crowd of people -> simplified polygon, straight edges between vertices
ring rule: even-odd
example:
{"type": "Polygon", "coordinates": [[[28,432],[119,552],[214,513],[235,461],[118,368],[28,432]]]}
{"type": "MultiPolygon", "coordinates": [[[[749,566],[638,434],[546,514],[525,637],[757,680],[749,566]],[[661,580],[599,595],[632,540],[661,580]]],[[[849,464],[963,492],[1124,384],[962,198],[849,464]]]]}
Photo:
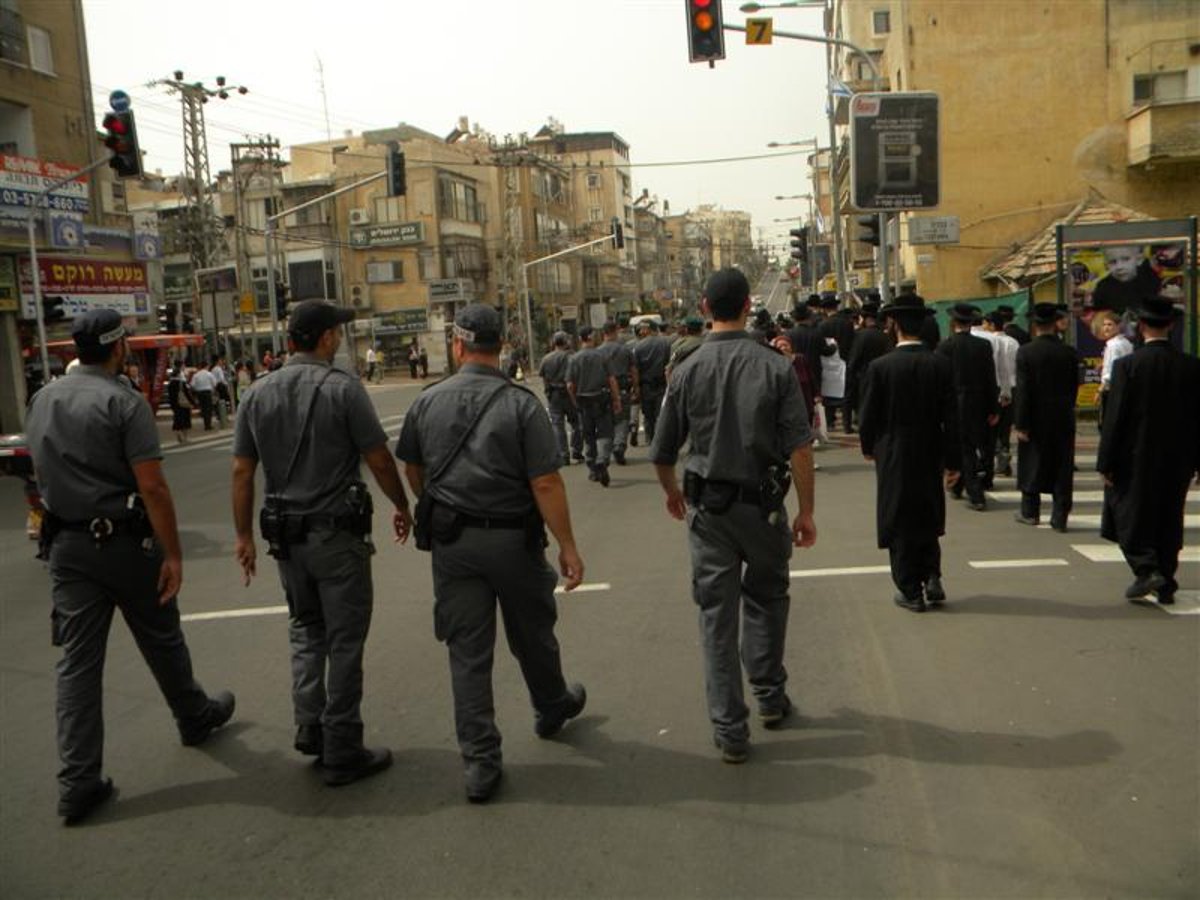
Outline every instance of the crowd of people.
{"type": "MultiPolygon", "coordinates": [[[[748,679],[760,727],[775,729],[793,714],[785,658],[791,554],[817,542],[813,449],[822,413],[853,436],[876,471],[876,542],[888,550],[897,607],[920,613],[948,602],[940,565],[947,492],[983,512],[990,480],[1009,464],[1006,427],[1016,434],[1021,524],[1037,524],[1041,493],[1052,494],[1051,526],[1064,531],[1071,508],[1078,357],[1062,340],[1064,309],[1034,303],[1026,335],[1000,310],[989,316],[964,303],[951,309],[952,334],[942,341],[924,299],[912,293],[847,311],[819,296],[795,305],[786,323],[753,311],[745,275],[725,268],[707,280],[701,318],[686,319],[672,341],[651,319],[637,322],[637,340],[625,341],[615,323],[579,330],[579,349],[561,332],[540,367],[546,401],[503,372],[500,314],[489,305],[469,304],[455,316],[451,348],[456,373],[424,389],[409,409],[393,450],[360,378],[333,366],[350,312],[323,301],[297,303],[288,320],[291,354],[271,378],[255,380],[244,365],[230,379],[220,357],[178,382],[176,393],[210,420],[226,384],[238,405],[233,444],[234,554],[248,584],[257,575],[256,474],[262,469],[264,494],[257,525],[287,597],[296,751],[315,757],[327,786],[347,785],[390,767],[391,751],[364,745],[362,656],[372,613],[372,499],[359,471],[363,462],[391,507],[389,536],[432,554],[434,635],[447,646],[454,714],[467,800],[487,803],[500,786],[504,769],[491,685],[498,612],[527,685],[536,736],[551,739],[586,708],[585,687],[567,680],[557,637],[555,589],[561,575],[569,592],[582,583],[586,566],[574,538],[561,467],[583,460],[593,481],[607,487],[630,446],[644,439],[671,517],[688,523],[692,595],[698,609],[708,714],[720,760],[737,765],[750,758],[750,710],[742,683],[748,679]],[[557,543],[557,573],[546,556],[551,534],[557,543]],[[397,459],[417,504],[410,507],[397,459]]],[[[64,649],[58,672],[59,813],[69,825],[85,820],[114,793],[102,766],[101,682],[105,645],[114,610],[120,607],[175,717],[182,744],[197,746],[232,718],[233,693],[206,694],[194,677],[176,602],[183,576],[180,542],[152,411],[121,377],[129,354],[119,313],[94,309],[73,324],[81,366],[36,394],[28,418],[29,444],[48,511],[40,546],[50,568],[55,643],[64,649]],[[96,447],[86,461],[63,448],[96,447]]],[[[1102,535],[1119,544],[1135,576],[1125,596],[1173,603],[1188,487],[1200,468],[1200,362],[1168,341],[1179,315],[1168,297],[1142,296],[1135,305],[1138,338],[1109,367],[1097,469],[1106,483],[1102,535]]]]}

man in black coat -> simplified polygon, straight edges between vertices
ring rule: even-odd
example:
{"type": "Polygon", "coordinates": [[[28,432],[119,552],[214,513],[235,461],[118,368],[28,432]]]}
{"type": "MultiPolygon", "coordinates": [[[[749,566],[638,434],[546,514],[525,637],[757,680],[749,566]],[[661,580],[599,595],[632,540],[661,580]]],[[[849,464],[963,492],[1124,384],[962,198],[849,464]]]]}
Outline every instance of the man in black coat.
{"type": "Polygon", "coordinates": [[[958,407],[960,442],[963,458],[961,462],[962,478],[950,489],[957,500],[965,490],[970,508],[977,511],[985,510],[984,482],[991,452],[990,430],[998,420],[998,389],[993,351],[989,341],[971,333],[970,329],[979,313],[978,308],[966,303],[956,303],[951,311],[951,326],[954,333],[939,345],[937,352],[951,363],[958,407]]]}
{"type": "Polygon", "coordinates": [[[1011,305],[998,305],[994,311],[1003,318],[1003,332],[1018,341],[1018,345],[1025,345],[1031,340],[1030,335],[1025,329],[1015,322],[1015,311],[1011,305]]]}
{"type": "Polygon", "coordinates": [[[836,352],[836,348],[826,343],[820,334],[817,325],[813,320],[812,306],[797,302],[792,309],[793,326],[788,335],[795,353],[802,354],[809,371],[811,384],[817,401],[821,400],[820,393],[822,373],[821,357],[829,356],[836,352]]]}
{"type": "Polygon", "coordinates": [[[945,501],[943,485],[957,482],[961,457],[958,435],[957,410],[951,367],[945,357],[927,351],[918,337],[927,312],[919,296],[905,294],[881,310],[887,333],[896,340],[896,348],[870,364],[866,371],[859,429],[860,443],[864,457],[875,462],[877,481],[877,538],[879,547],[888,549],[896,591],[894,603],[917,613],[946,600],[941,578],[939,537],[945,532],[945,501]]]}
{"type": "Polygon", "coordinates": [[[1106,485],[1101,531],[1104,538],[1117,542],[1136,577],[1126,592],[1126,597],[1137,602],[1153,592],[1160,604],[1172,604],[1178,584],[1175,578],[1183,535],[1184,512],[1189,484],[1200,468],[1200,361],[1175,349],[1168,338],[1177,313],[1168,297],[1145,298],[1137,310],[1139,332],[1144,342],[1133,354],[1116,361],[1103,423],[1097,465],[1106,485]]]}
{"type": "MultiPolygon", "coordinates": [[[[847,362],[854,335],[853,315],[849,309],[839,310],[839,301],[836,294],[828,293],[821,297],[821,307],[824,318],[818,326],[818,332],[827,345],[832,341],[835,351],[843,363],[847,362]]],[[[827,418],[826,427],[832,431],[839,410],[841,410],[843,430],[848,434],[852,431],[843,378],[842,398],[825,396],[826,390],[822,389],[822,398],[827,418]]]]}
{"type": "Polygon", "coordinates": [[[892,349],[892,341],[878,326],[879,303],[875,301],[866,301],[860,311],[861,326],[855,333],[848,360],[845,402],[848,415],[852,409],[857,414],[861,400],[862,386],[868,366],[876,359],[892,349]]]}
{"type": "Polygon", "coordinates": [[[1079,360],[1075,350],[1058,339],[1056,322],[1059,314],[1054,303],[1039,303],[1034,306],[1031,322],[1033,334],[1031,342],[1018,350],[1016,361],[1016,384],[1014,394],[1014,428],[1018,438],[1017,486],[1022,495],[1020,512],[1015,517],[1021,524],[1036,525],[1040,518],[1040,493],[1052,493],[1051,528],[1065,533],[1072,503],[1076,421],[1075,408],[1079,377],[1079,360]]]}

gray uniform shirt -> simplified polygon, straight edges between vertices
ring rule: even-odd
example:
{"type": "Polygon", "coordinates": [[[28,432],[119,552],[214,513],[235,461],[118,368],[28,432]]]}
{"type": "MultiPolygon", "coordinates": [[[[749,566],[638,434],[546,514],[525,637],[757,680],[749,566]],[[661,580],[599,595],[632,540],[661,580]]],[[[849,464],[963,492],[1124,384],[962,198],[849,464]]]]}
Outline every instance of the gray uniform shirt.
{"type": "Polygon", "coordinates": [[[565,387],[568,377],[568,370],[571,356],[566,350],[556,349],[547,354],[542,360],[539,373],[544,380],[547,387],[565,387]]]}
{"type": "Polygon", "coordinates": [[[785,461],[794,449],[812,442],[812,434],[795,373],[787,359],[750,339],[745,332],[714,332],[671,376],[649,456],[654,464],[675,465],[681,447],[690,436],[691,449],[684,467],[708,479],[757,486],[769,466],[785,461]]]}
{"type": "Polygon", "coordinates": [[[609,388],[607,379],[610,374],[615,375],[609,358],[600,348],[584,347],[570,357],[568,372],[568,381],[575,383],[577,396],[597,395],[609,388]]]}
{"type": "Polygon", "coordinates": [[[671,342],[668,338],[657,335],[650,335],[637,341],[633,348],[634,358],[638,368],[640,382],[653,384],[664,382],[665,378],[665,370],[671,356],[671,342]]]}
{"type": "Polygon", "coordinates": [[[26,433],[43,501],[54,514],[69,522],[101,517],[116,519],[127,517],[127,497],[138,490],[133,464],[162,458],[153,412],[143,396],[99,366],[81,365],[42,388],[34,397],[27,419],[26,433]]]}
{"type": "Polygon", "coordinates": [[[458,454],[434,483],[425,485],[432,499],[469,515],[498,518],[515,517],[530,513],[536,505],[529,481],[559,469],[559,450],[548,415],[534,393],[508,382],[498,370],[478,363],[465,363],[458,373],[425,389],[407,412],[395,453],[404,462],[424,466],[427,478],[455,447],[485,401],[497,387],[503,392],[492,402],[458,454]]]}
{"type": "Polygon", "coordinates": [[[345,502],[348,484],[359,478],[362,452],[387,443],[386,435],[366,391],[358,379],[310,354],[297,353],[280,369],[263,376],[246,389],[237,413],[233,449],[234,455],[259,460],[266,478],[266,494],[281,499],[288,514],[339,515],[347,513],[345,502]],[[292,454],[300,446],[291,475],[284,481],[292,454]],[[305,434],[300,431],[311,402],[312,411],[305,434]],[[313,403],[318,382],[328,373],[313,403]]]}
{"type": "Polygon", "coordinates": [[[629,388],[632,383],[630,371],[634,364],[634,357],[629,345],[617,340],[604,342],[598,350],[607,357],[611,373],[617,380],[619,385],[622,389],[629,388]]]}

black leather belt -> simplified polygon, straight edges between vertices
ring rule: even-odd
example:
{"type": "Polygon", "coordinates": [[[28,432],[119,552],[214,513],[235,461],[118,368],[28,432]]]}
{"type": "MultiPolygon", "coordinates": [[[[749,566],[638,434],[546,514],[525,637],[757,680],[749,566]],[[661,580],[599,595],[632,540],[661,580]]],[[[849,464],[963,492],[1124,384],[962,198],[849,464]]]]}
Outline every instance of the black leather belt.
{"type": "Polygon", "coordinates": [[[307,530],[353,530],[354,526],[358,524],[358,517],[352,516],[312,515],[306,515],[302,517],[307,530]]]}
{"type": "Polygon", "coordinates": [[[525,529],[527,521],[526,517],[479,517],[458,513],[458,518],[461,526],[478,527],[486,529],[525,529]]]}

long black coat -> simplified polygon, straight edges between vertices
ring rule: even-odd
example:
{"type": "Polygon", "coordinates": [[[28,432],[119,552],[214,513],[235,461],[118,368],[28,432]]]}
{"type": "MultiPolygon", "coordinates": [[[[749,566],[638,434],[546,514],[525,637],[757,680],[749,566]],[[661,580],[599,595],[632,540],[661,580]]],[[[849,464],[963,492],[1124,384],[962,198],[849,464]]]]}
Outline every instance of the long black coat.
{"type": "Polygon", "coordinates": [[[990,342],[969,332],[957,332],[941,342],[936,352],[949,360],[953,370],[954,389],[959,403],[960,426],[964,432],[976,433],[981,429],[986,433],[987,417],[998,412],[998,387],[993,350],[990,342]]]}
{"type": "Polygon", "coordinates": [[[822,372],[821,357],[830,356],[837,352],[835,347],[827,344],[816,326],[807,322],[802,322],[797,324],[787,333],[795,353],[802,354],[809,371],[811,385],[816,395],[820,395],[822,372]]]}
{"type": "Polygon", "coordinates": [[[1029,433],[1030,440],[1019,445],[1017,487],[1023,492],[1042,493],[1053,491],[1057,479],[1073,465],[1076,425],[1075,408],[1079,376],[1079,360],[1076,351],[1053,335],[1040,335],[1019,349],[1016,358],[1016,384],[1014,392],[1014,429],[1029,433]]]}
{"type": "Polygon", "coordinates": [[[1182,546],[1184,509],[1190,479],[1200,468],[1200,360],[1183,354],[1166,341],[1151,341],[1115,363],[1112,388],[1107,400],[1096,469],[1114,478],[1114,487],[1107,489],[1101,527],[1101,535],[1129,547],[1182,546]]]}
{"type": "Polygon", "coordinates": [[[833,338],[837,345],[837,351],[844,361],[848,360],[855,333],[853,318],[849,310],[839,310],[819,324],[818,331],[824,339],[833,338]]]}
{"type": "Polygon", "coordinates": [[[869,364],[892,349],[891,339],[876,326],[865,326],[855,333],[847,363],[846,400],[856,407],[861,400],[863,379],[869,364]]]}
{"type": "Polygon", "coordinates": [[[945,533],[945,496],[942,479],[943,469],[959,470],[961,457],[953,379],[949,362],[918,344],[906,344],[873,361],[866,370],[859,428],[862,453],[874,457],[877,477],[877,545],[888,548],[897,534],[930,540],[945,533]]]}

